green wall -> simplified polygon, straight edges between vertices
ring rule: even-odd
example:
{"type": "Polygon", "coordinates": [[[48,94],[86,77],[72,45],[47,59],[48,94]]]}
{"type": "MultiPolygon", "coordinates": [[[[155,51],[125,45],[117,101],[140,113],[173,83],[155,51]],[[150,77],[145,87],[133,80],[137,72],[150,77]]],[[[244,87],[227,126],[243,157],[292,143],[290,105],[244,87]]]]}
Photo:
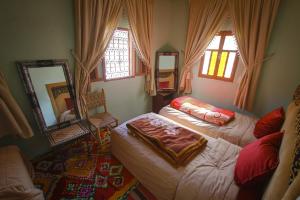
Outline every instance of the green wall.
{"type": "Polygon", "coordinates": [[[145,93],[144,88],[144,76],[138,76],[138,77],[127,79],[117,80],[105,82],[98,82],[92,84],[92,89],[99,89],[103,88],[105,90],[105,94],[107,102],[108,111],[112,114],[122,122],[136,116],[150,111],[150,97],[145,93]]]}
{"type": "Polygon", "coordinates": [[[300,83],[300,61],[299,57],[300,53],[300,14],[299,10],[300,6],[300,1],[294,0],[288,0],[286,1],[281,1],[277,17],[271,37],[269,47],[267,51],[267,55],[274,53],[274,56],[264,64],[260,78],[255,105],[254,112],[261,115],[281,105],[286,107],[291,100],[295,89],[300,83]]]}
{"type": "Polygon", "coordinates": [[[41,154],[49,149],[49,144],[47,138],[38,131],[31,109],[30,105],[16,67],[15,61],[27,59],[68,59],[72,70],[73,60],[69,52],[74,46],[74,31],[73,8],[72,0],[0,0],[0,22],[1,26],[0,33],[0,70],[5,74],[9,86],[14,96],[27,117],[35,132],[35,134],[32,138],[24,140],[25,139],[14,138],[10,136],[0,139],[0,145],[13,144],[19,145],[22,150],[31,157],[41,154]]]}
{"type": "Polygon", "coordinates": [[[154,46],[153,44],[154,50],[154,54],[158,50],[177,50],[179,53],[179,71],[182,66],[184,55],[183,51],[184,51],[185,46],[187,23],[187,13],[188,7],[187,0],[156,0],[155,8],[154,13],[154,46]]]}

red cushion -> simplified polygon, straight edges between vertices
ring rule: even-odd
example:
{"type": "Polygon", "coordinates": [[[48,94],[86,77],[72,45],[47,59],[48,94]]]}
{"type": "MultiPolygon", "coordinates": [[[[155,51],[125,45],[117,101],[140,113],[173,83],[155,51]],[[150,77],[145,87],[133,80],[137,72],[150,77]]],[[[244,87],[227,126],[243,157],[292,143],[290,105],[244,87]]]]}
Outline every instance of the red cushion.
{"type": "Polygon", "coordinates": [[[65,98],[65,101],[67,109],[70,110],[74,108],[74,104],[72,99],[70,98],[65,98]]]}
{"type": "Polygon", "coordinates": [[[238,186],[251,186],[256,184],[263,183],[269,179],[279,163],[278,154],[281,142],[283,135],[280,131],[263,137],[248,145],[243,148],[240,153],[235,167],[235,175],[234,179],[238,186]]]}
{"type": "Polygon", "coordinates": [[[281,107],[280,107],[267,114],[264,116],[259,120],[257,122],[253,133],[256,138],[260,138],[271,133],[277,132],[280,131],[282,125],[284,121],[284,109],[281,107]]]}
{"type": "Polygon", "coordinates": [[[169,88],[169,81],[160,81],[159,84],[159,88],[163,89],[168,88],[169,88]]]}

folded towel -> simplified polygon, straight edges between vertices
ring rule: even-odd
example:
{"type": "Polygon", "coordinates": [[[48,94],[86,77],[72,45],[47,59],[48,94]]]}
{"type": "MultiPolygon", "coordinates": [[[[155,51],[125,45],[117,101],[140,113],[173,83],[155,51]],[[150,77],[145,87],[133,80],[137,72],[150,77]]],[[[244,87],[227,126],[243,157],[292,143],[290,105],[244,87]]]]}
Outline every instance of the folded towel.
{"type": "Polygon", "coordinates": [[[147,144],[151,146],[154,150],[174,166],[177,167],[182,166],[186,164],[194,158],[200,151],[207,141],[205,138],[198,134],[184,128],[162,119],[155,117],[144,117],[126,124],[131,134],[143,140],[147,144]]]}

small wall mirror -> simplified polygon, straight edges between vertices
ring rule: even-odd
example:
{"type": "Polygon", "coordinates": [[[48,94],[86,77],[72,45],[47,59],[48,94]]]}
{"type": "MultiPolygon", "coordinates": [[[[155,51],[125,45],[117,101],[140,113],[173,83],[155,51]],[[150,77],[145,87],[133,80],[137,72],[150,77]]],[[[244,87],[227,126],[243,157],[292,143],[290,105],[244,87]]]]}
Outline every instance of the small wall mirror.
{"type": "Polygon", "coordinates": [[[157,52],[156,57],[156,83],[157,91],[177,91],[178,70],[178,52],[157,52]]]}
{"type": "Polygon", "coordinates": [[[66,60],[38,60],[34,61],[23,61],[17,62],[18,69],[24,82],[25,90],[31,101],[35,116],[42,131],[45,132],[53,131],[60,128],[76,122],[80,119],[77,108],[75,98],[72,81],[67,62],[66,60]]]}

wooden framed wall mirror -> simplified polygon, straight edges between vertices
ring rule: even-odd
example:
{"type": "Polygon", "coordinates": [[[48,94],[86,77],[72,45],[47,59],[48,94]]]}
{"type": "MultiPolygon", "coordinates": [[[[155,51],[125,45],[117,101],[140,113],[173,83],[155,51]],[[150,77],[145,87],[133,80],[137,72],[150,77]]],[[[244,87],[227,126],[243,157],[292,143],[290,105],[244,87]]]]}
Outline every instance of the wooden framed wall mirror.
{"type": "Polygon", "coordinates": [[[76,105],[75,95],[71,76],[68,65],[67,60],[31,60],[29,61],[18,61],[17,66],[25,87],[26,92],[31,102],[31,105],[37,122],[42,132],[49,133],[78,122],[81,119],[76,105]]]}
{"type": "Polygon", "coordinates": [[[156,62],[155,75],[157,92],[175,92],[177,91],[178,79],[178,59],[179,53],[177,52],[157,52],[156,55],[156,62]]]}

